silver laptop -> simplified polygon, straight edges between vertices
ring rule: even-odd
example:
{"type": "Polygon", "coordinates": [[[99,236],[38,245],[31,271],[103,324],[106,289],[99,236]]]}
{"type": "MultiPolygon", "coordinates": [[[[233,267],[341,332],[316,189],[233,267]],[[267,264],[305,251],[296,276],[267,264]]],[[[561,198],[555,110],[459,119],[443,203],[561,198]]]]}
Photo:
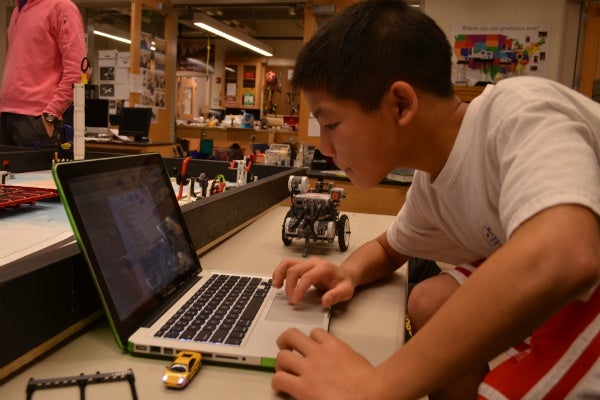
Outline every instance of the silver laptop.
{"type": "Polygon", "coordinates": [[[320,304],[319,294],[311,292],[302,304],[289,306],[283,291],[271,288],[270,276],[234,275],[229,272],[203,271],[162,159],[158,154],[135,155],[55,164],[53,175],[82,253],[91,270],[118,345],[128,352],[170,357],[180,350],[203,352],[203,358],[208,361],[273,368],[278,350],[275,341],[284,330],[293,326],[307,333],[315,327],[329,328],[329,311],[320,304]]]}

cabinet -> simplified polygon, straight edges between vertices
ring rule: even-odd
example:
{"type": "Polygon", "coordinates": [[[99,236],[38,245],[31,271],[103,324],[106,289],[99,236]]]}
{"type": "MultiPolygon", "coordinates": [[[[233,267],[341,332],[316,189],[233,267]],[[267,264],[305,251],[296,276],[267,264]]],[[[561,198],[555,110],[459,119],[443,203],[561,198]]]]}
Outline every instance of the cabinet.
{"type": "Polygon", "coordinates": [[[597,1],[590,1],[587,7],[587,21],[585,29],[585,37],[583,43],[583,52],[581,66],[581,73],[580,92],[587,96],[592,98],[596,101],[600,101],[600,40],[598,39],[600,34],[600,3],[597,1]]]}
{"type": "Polygon", "coordinates": [[[456,95],[464,102],[470,102],[481,93],[486,88],[483,86],[454,86],[454,90],[456,95]]]}
{"type": "Polygon", "coordinates": [[[240,144],[245,154],[251,154],[251,143],[266,143],[264,144],[297,142],[297,132],[284,130],[266,129],[247,129],[231,127],[208,127],[185,125],[178,125],[176,129],[177,133],[177,137],[188,140],[190,152],[191,151],[200,149],[201,139],[212,139],[214,148],[228,148],[234,143],[240,144]]]}
{"type": "Polygon", "coordinates": [[[241,57],[236,58],[226,58],[225,64],[224,79],[222,98],[222,106],[228,108],[242,108],[259,110],[262,103],[262,94],[264,70],[266,59],[253,57],[241,57]]]}

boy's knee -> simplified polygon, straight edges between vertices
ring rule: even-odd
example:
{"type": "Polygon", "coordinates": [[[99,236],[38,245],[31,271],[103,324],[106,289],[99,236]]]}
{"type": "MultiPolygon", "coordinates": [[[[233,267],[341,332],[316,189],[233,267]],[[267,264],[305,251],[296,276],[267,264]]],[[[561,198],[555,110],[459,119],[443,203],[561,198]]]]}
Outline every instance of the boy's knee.
{"type": "Polygon", "coordinates": [[[412,327],[416,330],[420,329],[439,309],[443,305],[459,286],[453,278],[448,275],[443,274],[438,276],[425,280],[414,286],[408,299],[407,307],[407,311],[411,321],[412,327]]]}
{"type": "Polygon", "coordinates": [[[428,290],[423,286],[428,286],[422,282],[413,287],[413,288],[408,299],[407,312],[410,318],[412,327],[415,331],[421,328],[424,324],[431,316],[436,311],[432,305],[428,295],[428,290]]]}

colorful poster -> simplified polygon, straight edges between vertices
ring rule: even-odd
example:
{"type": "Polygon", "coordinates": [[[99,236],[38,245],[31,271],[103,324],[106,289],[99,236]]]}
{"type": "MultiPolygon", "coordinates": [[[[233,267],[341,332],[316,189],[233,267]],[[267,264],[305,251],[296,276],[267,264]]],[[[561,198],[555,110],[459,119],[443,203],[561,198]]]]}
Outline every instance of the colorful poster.
{"type": "Polygon", "coordinates": [[[546,26],[534,24],[528,25],[461,25],[452,27],[454,41],[453,46],[457,74],[462,74],[462,76],[455,75],[455,81],[462,81],[465,77],[469,85],[479,82],[493,82],[503,78],[515,75],[525,75],[546,76],[549,44],[549,30],[546,26]]]}

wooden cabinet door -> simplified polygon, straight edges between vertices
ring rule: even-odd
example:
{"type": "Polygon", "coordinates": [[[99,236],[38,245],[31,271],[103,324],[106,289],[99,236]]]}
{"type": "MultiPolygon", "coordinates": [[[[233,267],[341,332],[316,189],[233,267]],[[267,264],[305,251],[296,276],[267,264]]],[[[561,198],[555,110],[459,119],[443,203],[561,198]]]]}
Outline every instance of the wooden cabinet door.
{"type": "Polygon", "coordinates": [[[584,45],[582,58],[580,92],[600,102],[600,2],[589,0],[587,10],[587,22],[585,30],[584,45]]]}
{"type": "Polygon", "coordinates": [[[223,107],[232,108],[260,109],[262,100],[264,67],[266,60],[253,57],[246,57],[239,60],[226,59],[225,64],[223,92],[221,98],[223,107]]]}

